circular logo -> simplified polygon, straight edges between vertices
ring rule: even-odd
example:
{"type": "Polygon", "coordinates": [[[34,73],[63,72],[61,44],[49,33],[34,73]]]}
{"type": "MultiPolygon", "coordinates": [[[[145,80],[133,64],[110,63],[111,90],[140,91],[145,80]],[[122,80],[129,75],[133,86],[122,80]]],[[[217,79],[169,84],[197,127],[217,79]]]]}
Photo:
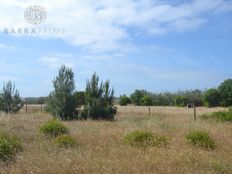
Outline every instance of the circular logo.
{"type": "Polygon", "coordinates": [[[24,16],[25,20],[29,23],[33,25],[38,25],[44,22],[47,18],[47,12],[45,8],[40,6],[34,5],[35,6],[30,6],[25,9],[24,16]]]}

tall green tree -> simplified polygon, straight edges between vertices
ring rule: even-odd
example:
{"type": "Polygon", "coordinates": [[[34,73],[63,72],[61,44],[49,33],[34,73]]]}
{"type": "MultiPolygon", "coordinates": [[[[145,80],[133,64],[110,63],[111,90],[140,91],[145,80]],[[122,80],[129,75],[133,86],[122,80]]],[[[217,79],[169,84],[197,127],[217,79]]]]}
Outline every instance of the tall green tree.
{"type": "Polygon", "coordinates": [[[228,79],[226,80],[222,83],[220,84],[219,89],[218,87],[221,97],[221,102],[222,106],[228,107],[226,106],[232,106],[232,79],[228,79]]]}
{"type": "Polygon", "coordinates": [[[81,119],[98,119],[109,120],[113,120],[116,113],[116,107],[114,107],[114,89],[110,87],[110,81],[103,82],[99,83],[99,78],[95,72],[92,76],[91,80],[87,80],[86,86],[85,97],[85,103],[84,110],[81,115],[81,119]]]}
{"type": "Polygon", "coordinates": [[[53,81],[53,85],[54,89],[50,94],[48,98],[48,102],[47,109],[52,115],[60,119],[65,120],[69,120],[74,119],[77,117],[76,104],[76,100],[74,94],[75,87],[74,74],[71,68],[65,67],[67,66],[62,65],[59,70],[58,77],[57,75],[53,81]]]}
{"type": "Polygon", "coordinates": [[[204,96],[204,100],[208,107],[213,107],[220,106],[220,102],[221,98],[220,93],[218,89],[209,89],[205,92],[204,96]]]}
{"type": "Polygon", "coordinates": [[[10,81],[8,81],[5,85],[4,83],[2,94],[0,96],[0,110],[6,113],[15,113],[19,111],[23,106],[23,103],[20,97],[19,92],[16,88],[15,90],[15,84],[10,81]]]}

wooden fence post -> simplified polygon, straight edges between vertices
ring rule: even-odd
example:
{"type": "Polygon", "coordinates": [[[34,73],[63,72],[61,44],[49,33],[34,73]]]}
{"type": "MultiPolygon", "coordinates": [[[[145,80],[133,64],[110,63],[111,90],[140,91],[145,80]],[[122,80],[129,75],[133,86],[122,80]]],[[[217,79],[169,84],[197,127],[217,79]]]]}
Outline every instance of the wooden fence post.
{"type": "Polygon", "coordinates": [[[27,100],[25,98],[26,108],[26,114],[28,110],[27,105],[27,100]]]}
{"type": "Polygon", "coordinates": [[[148,109],[149,113],[149,118],[151,115],[151,111],[150,106],[148,109]]]}
{"type": "Polygon", "coordinates": [[[194,106],[194,121],[196,121],[196,106],[194,106]]]}

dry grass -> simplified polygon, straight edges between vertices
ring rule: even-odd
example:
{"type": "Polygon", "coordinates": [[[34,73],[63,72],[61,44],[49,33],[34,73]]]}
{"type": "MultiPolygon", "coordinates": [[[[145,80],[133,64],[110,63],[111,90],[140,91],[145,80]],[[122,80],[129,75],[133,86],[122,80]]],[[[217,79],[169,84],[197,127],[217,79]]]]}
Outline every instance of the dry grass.
{"type": "MultiPolygon", "coordinates": [[[[7,166],[0,163],[0,173],[4,174],[17,173],[23,174],[28,173],[55,174],[74,173],[82,174],[95,173],[104,174],[102,173],[151,174],[157,173],[161,174],[176,173],[181,174],[192,173],[197,174],[232,173],[232,138],[232,129],[231,124],[225,123],[219,123],[211,120],[205,121],[198,119],[195,123],[193,120],[193,109],[166,107],[151,107],[152,115],[148,117],[148,107],[136,107],[130,106],[128,107],[119,107],[119,111],[117,117],[118,121],[113,122],[95,121],[77,121],[63,122],[70,129],[71,133],[77,141],[78,146],[70,149],[57,148],[54,143],[54,140],[46,138],[38,133],[38,129],[39,124],[52,118],[51,116],[43,113],[22,113],[15,115],[0,118],[0,130],[9,132],[15,134],[22,139],[24,150],[16,157],[16,161],[7,166]],[[127,133],[135,129],[149,130],[170,137],[170,144],[166,147],[160,148],[156,147],[146,148],[137,148],[128,146],[123,143],[123,136],[127,133]],[[190,130],[203,130],[208,131],[215,141],[217,146],[216,150],[205,150],[193,147],[186,142],[185,135],[190,130]]],[[[221,108],[211,109],[203,108],[197,108],[198,114],[211,112],[223,109],[221,108]]]]}

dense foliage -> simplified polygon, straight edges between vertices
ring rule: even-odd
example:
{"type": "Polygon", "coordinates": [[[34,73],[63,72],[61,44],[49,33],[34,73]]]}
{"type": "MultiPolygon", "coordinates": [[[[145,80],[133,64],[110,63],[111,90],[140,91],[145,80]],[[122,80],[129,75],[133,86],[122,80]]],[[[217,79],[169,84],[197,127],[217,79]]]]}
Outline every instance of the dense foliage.
{"type": "Polygon", "coordinates": [[[10,81],[9,81],[3,86],[3,90],[1,95],[0,93],[0,111],[2,111],[6,113],[15,113],[19,111],[23,106],[23,103],[20,97],[19,92],[16,88],[15,90],[15,84],[10,81]]]}
{"type": "Polygon", "coordinates": [[[226,107],[231,106],[232,106],[232,79],[227,79],[229,80],[225,80],[223,83],[222,82],[218,88],[220,93],[221,99],[221,105],[226,107]]]}
{"type": "Polygon", "coordinates": [[[59,70],[58,76],[53,80],[53,85],[54,89],[50,94],[48,100],[47,110],[54,116],[60,119],[65,120],[69,120],[77,118],[77,114],[76,107],[77,106],[76,102],[76,98],[73,94],[75,89],[74,74],[71,68],[68,68],[63,65],[59,70]]]}
{"type": "Polygon", "coordinates": [[[123,96],[120,96],[120,100],[119,103],[121,106],[125,106],[129,104],[131,104],[131,99],[125,95],[121,95],[123,96]]]}
{"type": "Polygon", "coordinates": [[[213,107],[220,106],[220,103],[221,99],[219,90],[215,89],[210,89],[206,91],[204,95],[204,100],[207,106],[209,107],[213,107]]]}
{"type": "Polygon", "coordinates": [[[133,92],[130,97],[131,101],[134,105],[141,106],[147,106],[151,105],[156,106],[176,106],[183,107],[187,105],[187,104],[191,104],[197,106],[208,106],[210,107],[223,106],[225,107],[232,106],[232,79],[228,79],[223,82],[219,87],[215,89],[211,89],[204,91],[198,89],[173,92],[154,93],[146,91],[147,90],[138,90],[138,89],[133,92]]]}
{"type": "Polygon", "coordinates": [[[110,82],[108,81],[99,83],[99,78],[95,72],[92,76],[91,80],[87,80],[85,95],[85,105],[80,117],[82,119],[98,119],[109,120],[113,120],[117,110],[114,106],[114,89],[110,89],[110,82]]]}

